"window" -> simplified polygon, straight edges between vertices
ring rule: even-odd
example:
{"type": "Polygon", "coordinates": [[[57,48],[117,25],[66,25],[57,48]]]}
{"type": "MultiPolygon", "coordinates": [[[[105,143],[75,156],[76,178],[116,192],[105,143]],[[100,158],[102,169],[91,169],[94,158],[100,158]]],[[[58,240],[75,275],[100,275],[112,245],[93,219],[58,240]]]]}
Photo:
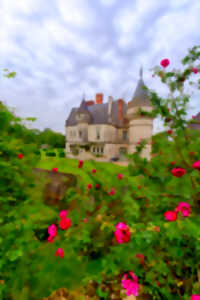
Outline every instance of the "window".
{"type": "Polygon", "coordinates": [[[95,147],[93,147],[93,152],[95,152],[95,147]]]}
{"type": "Polygon", "coordinates": [[[123,131],[123,140],[126,140],[127,138],[127,131],[123,131]]]}
{"type": "Polygon", "coordinates": [[[99,147],[97,147],[97,151],[99,154],[99,147]]]}
{"type": "Polygon", "coordinates": [[[80,130],[79,132],[79,138],[83,137],[82,136],[82,132],[80,130]]]}
{"type": "Polygon", "coordinates": [[[101,153],[103,153],[103,147],[101,147],[101,153]]]}

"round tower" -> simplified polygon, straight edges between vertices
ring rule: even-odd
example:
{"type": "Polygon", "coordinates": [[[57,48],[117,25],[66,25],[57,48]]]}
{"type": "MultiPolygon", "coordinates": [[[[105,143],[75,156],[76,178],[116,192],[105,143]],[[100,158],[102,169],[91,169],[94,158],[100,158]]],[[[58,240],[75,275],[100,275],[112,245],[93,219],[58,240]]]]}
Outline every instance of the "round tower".
{"type": "Polygon", "coordinates": [[[151,157],[150,152],[151,154],[151,142],[153,127],[153,122],[154,118],[152,118],[145,116],[141,116],[136,114],[139,108],[145,111],[150,112],[152,111],[153,107],[148,97],[147,91],[143,89],[144,84],[143,77],[143,70],[141,66],[140,73],[140,78],[137,85],[136,89],[131,101],[128,103],[127,116],[129,120],[129,142],[128,153],[131,154],[136,151],[136,147],[140,139],[147,139],[148,143],[145,147],[142,152],[142,157],[146,157],[149,160],[151,157]]]}

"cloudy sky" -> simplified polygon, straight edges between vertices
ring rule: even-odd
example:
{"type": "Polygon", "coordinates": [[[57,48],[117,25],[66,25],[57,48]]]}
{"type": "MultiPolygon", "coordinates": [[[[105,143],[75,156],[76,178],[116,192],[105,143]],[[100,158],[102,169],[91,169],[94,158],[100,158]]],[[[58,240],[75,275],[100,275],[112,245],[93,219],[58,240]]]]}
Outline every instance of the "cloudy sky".
{"type": "MultiPolygon", "coordinates": [[[[32,128],[44,129],[48,127],[58,132],[64,133],[64,123],[72,108],[79,106],[84,92],[88,101],[94,99],[96,93],[100,92],[104,93],[104,102],[107,102],[109,94],[115,98],[124,98],[126,102],[130,101],[135,89],[139,76],[139,68],[143,63],[144,73],[144,80],[148,87],[155,89],[161,96],[168,95],[168,89],[156,78],[152,78],[151,68],[159,64],[161,59],[169,57],[171,64],[169,69],[181,67],[180,60],[188,53],[188,49],[200,43],[200,0],[56,0],[0,0],[0,98],[9,106],[15,108],[16,114],[22,117],[36,117],[38,120],[32,124],[32,128]],[[17,72],[17,77],[13,79],[8,79],[2,76],[4,67],[17,72]]],[[[191,108],[188,112],[188,116],[198,113],[198,108],[200,92],[196,90],[191,98],[191,108]]],[[[154,120],[154,132],[157,132],[163,128],[160,120],[154,120]]]]}

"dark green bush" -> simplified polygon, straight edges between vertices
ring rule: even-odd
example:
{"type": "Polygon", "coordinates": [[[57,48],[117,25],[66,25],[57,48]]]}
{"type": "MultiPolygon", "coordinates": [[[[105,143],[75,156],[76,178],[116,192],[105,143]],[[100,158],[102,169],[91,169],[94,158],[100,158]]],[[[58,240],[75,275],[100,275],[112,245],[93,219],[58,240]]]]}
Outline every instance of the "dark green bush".
{"type": "Polygon", "coordinates": [[[56,153],[54,152],[46,152],[46,156],[53,157],[57,156],[56,155],[56,153]]]}
{"type": "Polygon", "coordinates": [[[58,154],[60,155],[58,156],[62,158],[65,157],[65,152],[61,152],[58,154]]]}

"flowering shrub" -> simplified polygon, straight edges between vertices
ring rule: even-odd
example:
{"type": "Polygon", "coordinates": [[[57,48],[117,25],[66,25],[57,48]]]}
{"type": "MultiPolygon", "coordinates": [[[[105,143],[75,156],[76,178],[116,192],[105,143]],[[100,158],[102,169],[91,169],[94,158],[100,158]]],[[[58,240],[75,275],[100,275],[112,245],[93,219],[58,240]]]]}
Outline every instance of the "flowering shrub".
{"type": "MultiPolygon", "coordinates": [[[[200,172],[199,168],[200,150],[200,133],[187,128],[188,122],[184,118],[189,97],[183,93],[184,84],[191,74],[194,62],[200,57],[200,52],[194,47],[182,63],[191,65],[182,72],[166,72],[165,68],[169,65],[169,61],[162,62],[161,66],[155,67],[154,74],[160,77],[162,81],[169,86],[171,93],[180,91],[180,96],[175,98],[172,94],[170,99],[161,99],[155,92],[149,91],[149,96],[154,108],[152,113],[145,112],[145,116],[150,117],[160,115],[173,133],[163,132],[154,136],[152,146],[152,154],[156,154],[150,161],[140,156],[148,141],[143,140],[136,146],[136,153],[127,155],[131,161],[128,167],[129,175],[120,174],[110,177],[105,170],[99,170],[96,166],[98,177],[89,171],[90,183],[80,180],[78,186],[69,190],[66,194],[66,206],[72,202],[76,202],[76,207],[68,212],[60,212],[60,222],[57,217],[47,223],[49,238],[43,243],[35,244],[32,236],[27,238],[30,248],[26,247],[23,260],[15,272],[15,276],[20,275],[20,271],[26,264],[30,266],[30,275],[25,277],[22,282],[31,286],[33,297],[46,296],[59,287],[73,288],[82,286],[88,296],[97,295],[102,299],[121,297],[120,290],[124,290],[124,295],[139,295],[143,293],[151,295],[152,299],[181,300],[196,299],[200,293],[198,272],[200,268],[200,228],[199,224],[200,202],[200,172]],[[190,156],[191,151],[196,154],[190,156]],[[33,249],[31,255],[29,249],[33,249]]],[[[2,250],[5,257],[10,244],[8,240],[2,250]]],[[[84,162],[80,160],[77,168],[84,168],[84,162]]],[[[24,157],[19,161],[24,163],[26,156],[24,152],[24,157]]],[[[29,233],[32,226],[29,222],[29,233]]],[[[4,277],[8,273],[4,269],[4,277]]],[[[17,211],[12,212],[12,217],[17,211]]],[[[22,286],[18,282],[18,288],[22,286]]]]}

